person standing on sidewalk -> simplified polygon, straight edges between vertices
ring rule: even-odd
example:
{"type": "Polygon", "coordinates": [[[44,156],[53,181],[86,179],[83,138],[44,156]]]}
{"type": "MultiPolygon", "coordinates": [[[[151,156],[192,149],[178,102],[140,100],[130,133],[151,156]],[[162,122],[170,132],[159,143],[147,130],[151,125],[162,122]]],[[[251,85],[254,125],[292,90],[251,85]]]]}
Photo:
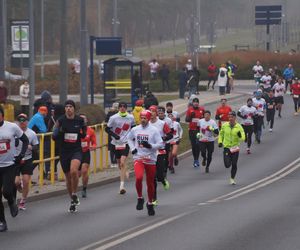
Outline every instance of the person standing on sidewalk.
{"type": "Polygon", "coordinates": [[[245,140],[245,135],[244,130],[240,124],[236,122],[236,114],[233,110],[229,115],[229,122],[224,123],[220,131],[219,136],[218,142],[219,146],[220,147],[224,146],[224,153],[223,151],[224,162],[225,168],[230,168],[231,166],[231,173],[230,182],[231,186],[236,184],[235,178],[237,171],[237,166],[239,155],[240,148],[239,147],[241,142],[245,140]]]}
{"type": "Polygon", "coordinates": [[[212,89],[214,90],[215,83],[216,81],[217,69],[216,65],[212,62],[211,62],[207,69],[208,77],[208,85],[207,90],[209,90],[210,84],[212,82],[213,82],[212,85],[212,89]]]}
{"type": "Polygon", "coordinates": [[[193,157],[194,161],[193,165],[195,168],[200,166],[199,161],[200,149],[197,137],[198,129],[198,124],[199,120],[203,118],[205,109],[204,108],[204,107],[199,106],[199,100],[198,98],[194,98],[192,102],[192,106],[188,108],[186,112],[186,116],[185,121],[189,123],[189,137],[192,149],[193,157]]]}
{"type": "Polygon", "coordinates": [[[156,80],[157,78],[157,73],[160,65],[159,64],[156,59],[154,59],[148,64],[150,68],[150,72],[151,80],[156,80]]]}
{"type": "MultiPolygon", "coordinates": [[[[19,203],[19,210],[26,210],[26,201],[29,191],[30,182],[32,174],[34,169],[33,162],[33,154],[38,155],[38,149],[39,142],[36,133],[32,130],[27,127],[28,123],[28,118],[26,114],[20,113],[17,118],[18,125],[28,138],[29,142],[25,155],[19,165],[17,165],[16,173],[15,184],[18,190],[22,192],[22,197],[19,203]],[[22,174],[22,177],[19,176],[22,174]]],[[[20,154],[22,147],[22,142],[18,140],[16,147],[16,155],[20,154]]]]}
{"type": "Polygon", "coordinates": [[[127,112],[127,104],[123,102],[119,102],[119,112],[111,117],[108,122],[105,131],[112,137],[112,141],[113,149],[114,150],[120,171],[120,186],[119,193],[123,195],[126,193],[125,184],[125,180],[127,176],[128,179],[128,174],[126,164],[126,160],[128,156],[129,152],[129,147],[127,137],[131,129],[135,124],[133,115],[127,112]]]}
{"type": "Polygon", "coordinates": [[[144,170],[146,173],[146,180],[148,197],[147,208],[149,216],[155,216],[154,204],[153,203],[155,198],[154,197],[155,188],[154,183],[156,173],[156,169],[157,151],[163,146],[163,142],[160,134],[158,130],[149,122],[151,118],[151,112],[147,110],[140,112],[141,124],[133,128],[130,132],[128,136],[128,142],[134,161],[134,168],[136,179],[137,202],[136,209],[139,210],[143,210],[144,204],[142,181],[143,183],[144,170]]]}
{"type": "Polygon", "coordinates": [[[221,128],[223,122],[229,121],[228,116],[228,115],[232,110],[230,106],[228,105],[227,104],[227,100],[226,98],[222,98],[221,101],[221,106],[218,107],[216,111],[215,119],[219,121],[218,124],[219,128],[221,128]]]}
{"type": "Polygon", "coordinates": [[[169,81],[170,70],[169,69],[167,65],[165,64],[163,64],[161,69],[160,71],[160,75],[162,82],[162,90],[163,92],[168,91],[170,90],[169,81]]]}
{"type": "Polygon", "coordinates": [[[16,165],[20,163],[25,154],[28,147],[28,138],[19,127],[15,124],[4,120],[4,110],[0,105],[0,232],[8,231],[7,224],[5,218],[4,207],[2,199],[2,196],[7,200],[10,211],[12,217],[16,217],[18,214],[18,207],[14,196],[15,180],[16,165]],[[15,138],[19,138],[22,142],[22,148],[20,154],[16,156],[14,155],[15,151],[15,138]]]}
{"type": "Polygon", "coordinates": [[[188,78],[187,71],[186,73],[186,68],[182,68],[181,72],[179,74],[179,97],[180,99],[184,99],[185,92],[187,84],[188,78]]]}
{"type": "Polygon", "coordinates": [[[83,119],[79,116],[75,115],[75,102],[72,100],[67,100],[65,103],[65,115],[61,116],[57,121],[55,127],[52,137],[56,142],[56,143],[60,143],[61,148],[60,153],[60,160],[63,171],[65,175],[66,180],[66,184],[69,195],[71,199],[71,203],[68,211],[71,213],[77,212],[77,207],[80,203],[77,193],[79,178],[78,171],[81,164],[82,158],[82,154],[81,139],[86,138],[86,132],[87,128],[85,123],[83,119]]]}
{"type": "Polygon", "coordinates": [[[19,92],[20,98],[21,112],[24,114],[29,115],[29,83],[27,81],[23,81],[25,82],[21,85],[20,86],[19,92]]]}

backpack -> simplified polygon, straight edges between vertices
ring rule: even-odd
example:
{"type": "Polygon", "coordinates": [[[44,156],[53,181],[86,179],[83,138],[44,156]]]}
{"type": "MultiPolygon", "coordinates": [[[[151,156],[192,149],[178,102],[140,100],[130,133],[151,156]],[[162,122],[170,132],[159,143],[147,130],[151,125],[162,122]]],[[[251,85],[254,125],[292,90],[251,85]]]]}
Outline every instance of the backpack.
{"type": "Polygon", "coordinates": [[[220,77],[225,77],[225,71],[221,70],[220,73],[220,77]]]}

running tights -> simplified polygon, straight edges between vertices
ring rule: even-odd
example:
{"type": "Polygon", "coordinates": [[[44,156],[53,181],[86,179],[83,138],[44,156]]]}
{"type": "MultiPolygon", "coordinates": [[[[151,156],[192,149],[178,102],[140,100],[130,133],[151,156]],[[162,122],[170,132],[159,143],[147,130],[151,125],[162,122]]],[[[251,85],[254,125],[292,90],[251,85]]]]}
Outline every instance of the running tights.
{"type": "Polygon", "coordinates": [[[294,104],[294,108],[296,113],[299,109],[300,107],[300,98],[299,97],[297,98],[293,98],[294,104]]]}
{"type": "Polygon", "coordinates": [[[201,154],[202,158],[206,161],[206,166],[208,169],[212,160],[212,156],[214,149],[214,141],[212,142],[201,142],[199,143],[200,147],[201,154]]]}
{"type": "Polygon", "coordinates": [[[245,134],[245,142],[247,143],[247,147],[250,148],[252,143],[253,126],[254,125],[243,125],[243,127],[245,134]]]}
{"type": "Polygon", "coordinates": [[[200,150],[200,149],[197,137],[196,136],[198,132],[199,131],[193,130],[189,130],[189,136],[191,144],[193,156],[194,160],[199,160],[200,150]]]}
{"type": "Polygon", "coordinates": [[[231,178],[235,178],[237,170],[237,164],[239,156],[239,152],[231,153],[229,149],[228,148],[224,148],[224,164],[226,168],[230,168],[231,166],[231,178]]]}
{"type": "Polygon", "coordinates": [[[267,122],[270,122],[270,128],[273,129],[274,123],[275,112],[275,108],[273,109],[267,109],[266,114],[267,118],[267,122]]]}

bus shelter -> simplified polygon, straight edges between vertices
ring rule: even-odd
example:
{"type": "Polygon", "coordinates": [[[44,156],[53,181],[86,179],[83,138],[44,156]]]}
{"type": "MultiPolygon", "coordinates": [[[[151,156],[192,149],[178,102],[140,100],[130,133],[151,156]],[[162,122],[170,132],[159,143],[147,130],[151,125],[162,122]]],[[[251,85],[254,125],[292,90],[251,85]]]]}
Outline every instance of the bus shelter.
{"type": "Polygon", "coordinates": [[[103,61],[104,71],[103,77],[104,89],[104,108],[111,107],[112,103],[121,101],[126,102],[129,107],[133,107],[136,101],[140,96],[142,92],[142,66],[143,62],[140,58],[134,57],[116,57],[103,61]]]}

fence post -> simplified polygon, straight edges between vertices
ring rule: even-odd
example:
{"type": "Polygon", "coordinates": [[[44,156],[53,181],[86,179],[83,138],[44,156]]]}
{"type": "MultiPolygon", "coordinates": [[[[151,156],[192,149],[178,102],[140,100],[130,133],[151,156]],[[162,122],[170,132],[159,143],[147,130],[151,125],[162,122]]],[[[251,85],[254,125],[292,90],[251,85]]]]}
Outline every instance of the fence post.
{"type": "Polygon", "coordinates": [[[100,147],[100,171],[103,171],[103,132],[104,126],[102,122],[100,130],[100,145],[99,143],[100,147]]]}
{"type": "Polygon", "coordinates": [[[41,134],[40,140],[40,144],[39,161],[40,161],[39,164],[39,186],[42,187],[44,183],[44,134],[41,134]]]}
{"type": "Polygon", "coordinates": [[[52,137],[50,133],[51,146],[50,156],[51,160],[50,161],[50,170],[51,180],[51,184],[53,185],[55,181],[55,143],[53,139],[51,137],[52,137]]]}

